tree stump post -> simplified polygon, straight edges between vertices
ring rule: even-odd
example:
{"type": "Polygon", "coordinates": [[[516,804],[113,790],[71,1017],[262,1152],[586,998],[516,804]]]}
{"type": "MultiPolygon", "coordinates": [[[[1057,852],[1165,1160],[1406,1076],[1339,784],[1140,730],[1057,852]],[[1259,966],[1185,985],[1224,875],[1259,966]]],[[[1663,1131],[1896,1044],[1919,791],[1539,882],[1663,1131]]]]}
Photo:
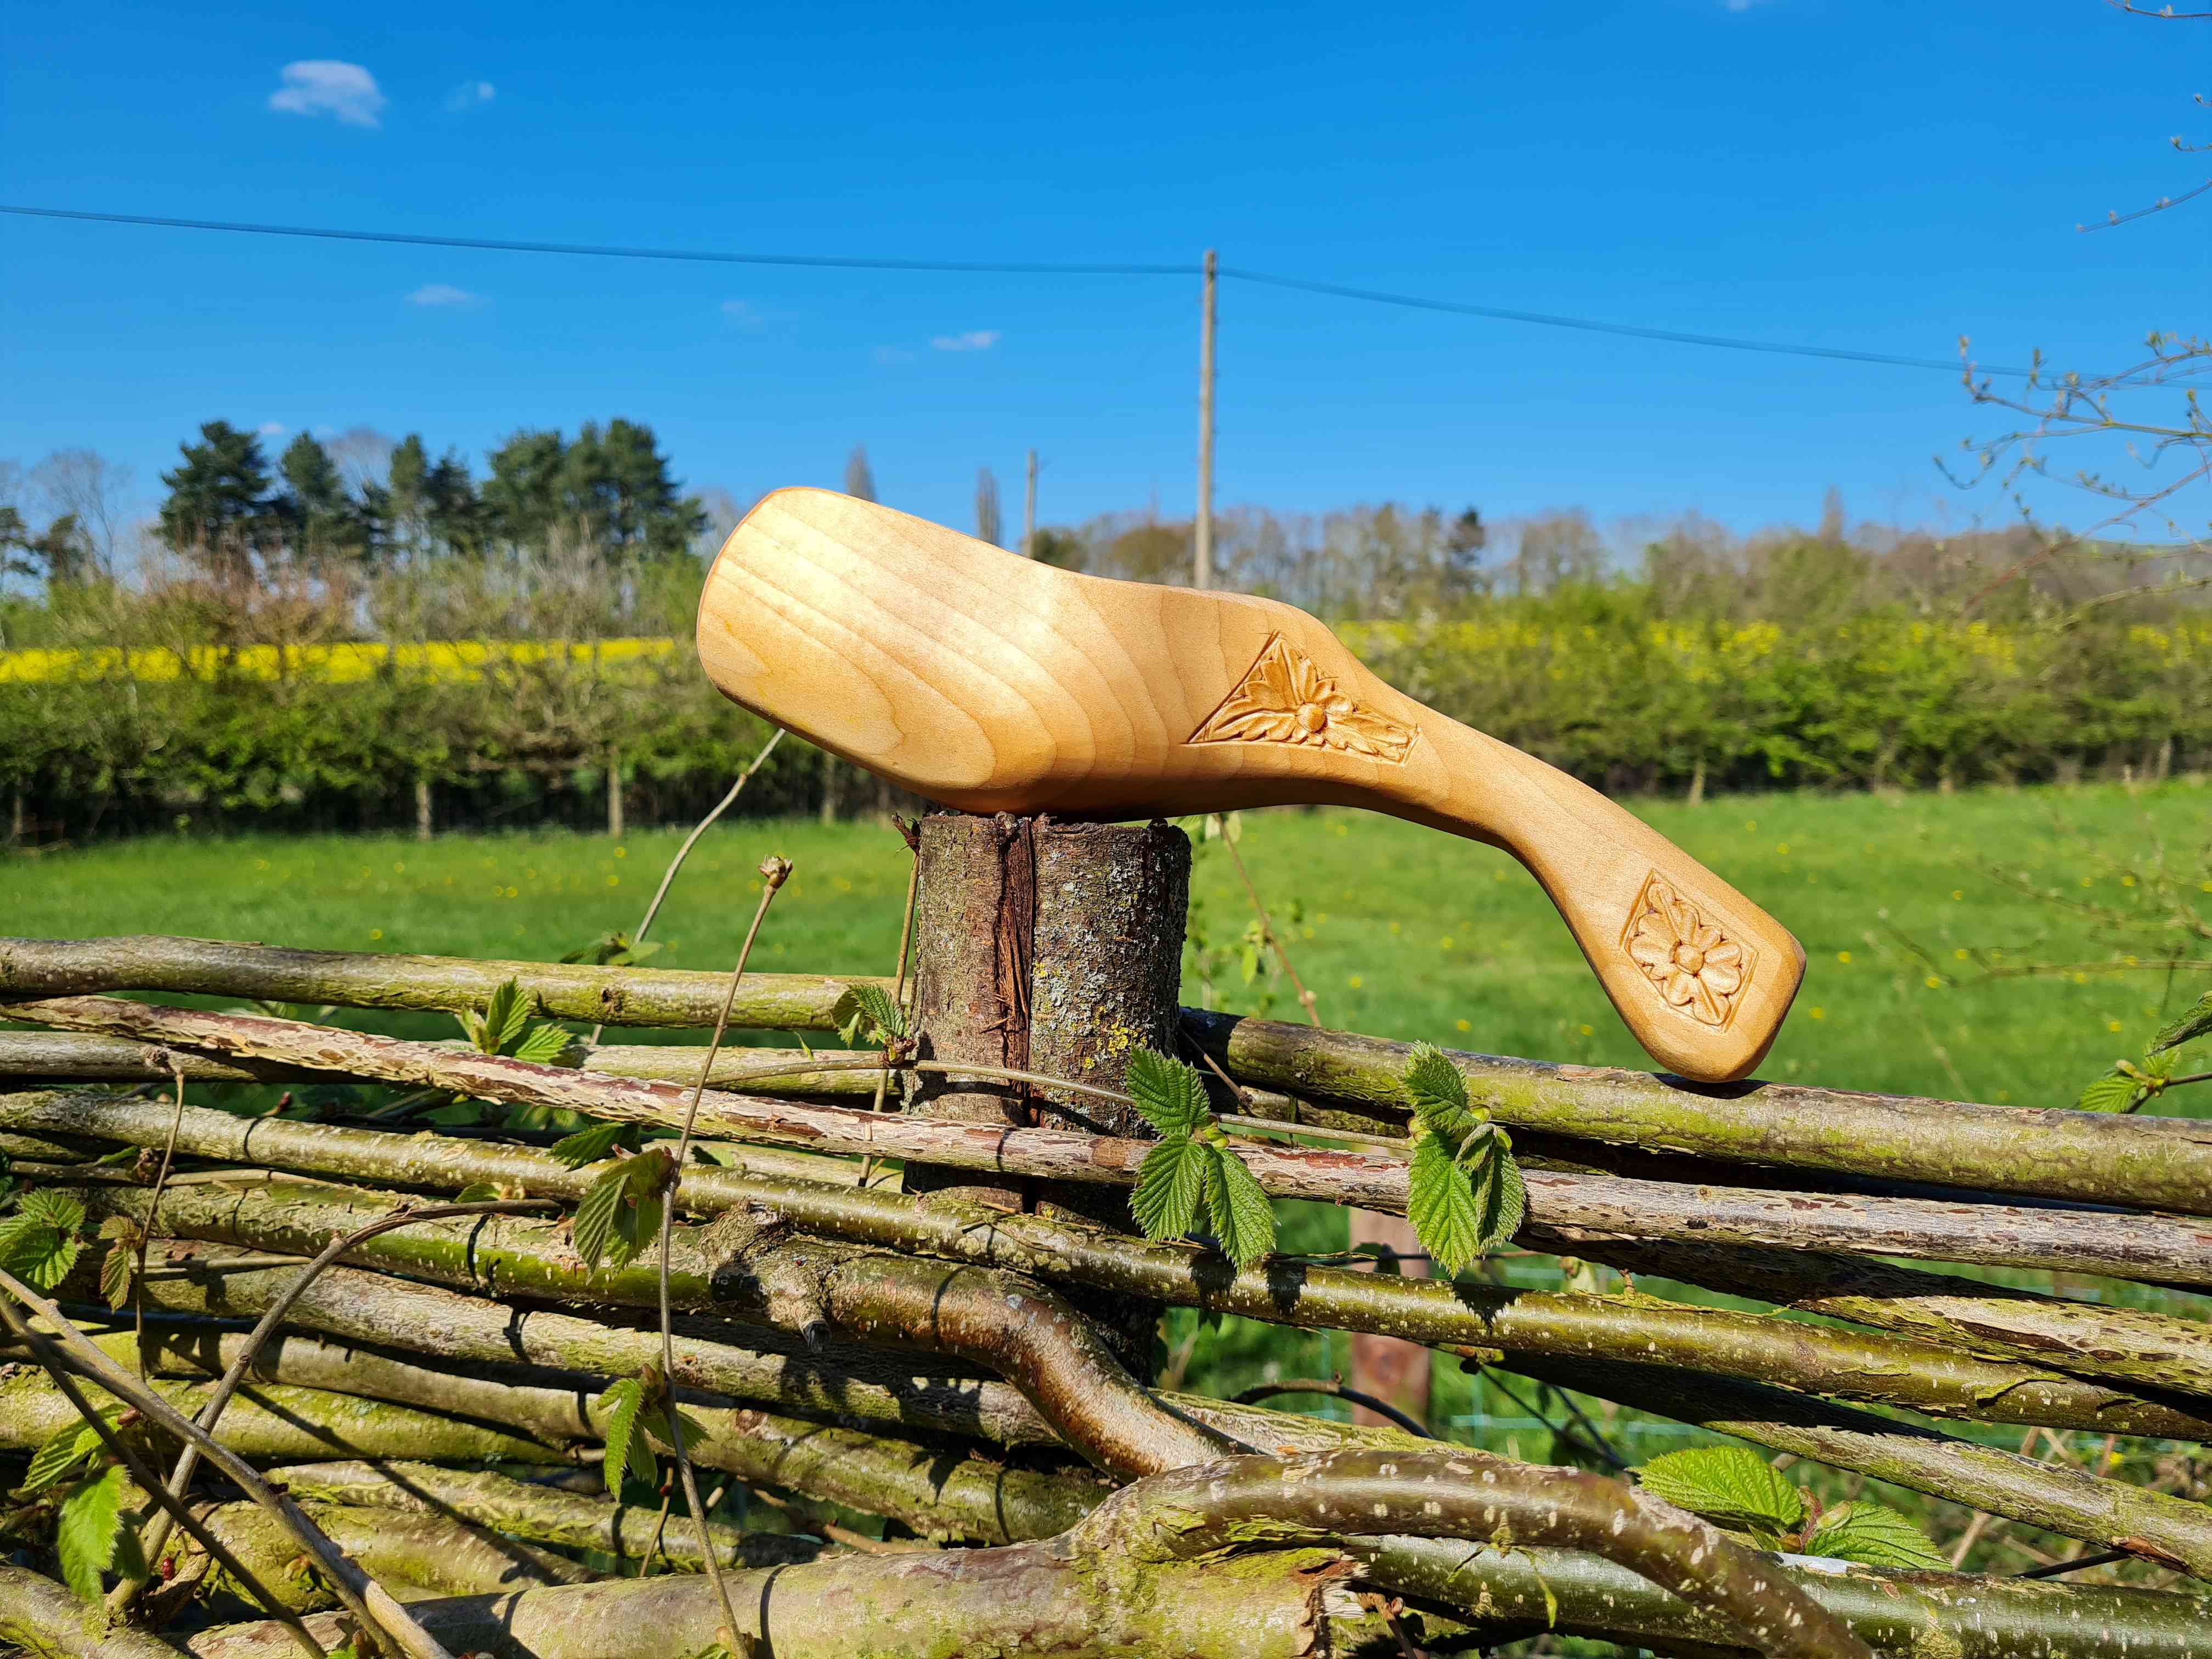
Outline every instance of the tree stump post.
{"type": "MultiPolygon", "coordinates": [[[[937,813],[920,827],[914,1020],[921,1058],[1029,1071],[1120,1090],[1131,1054],[1141,1048],[1174,1054],[1190,865],[1188,838],[1173,826],[1059,823],[1045,818],[937,813]]],[[[906,1086],[906,1110],[919,1115],[1006,1125],[1054,1124],[1121,1136],[1149,1137],[1151,1130],[1133,1110],[1071,1090],[915,1073],[906,1086]]],[[[1009,1210],[1060,1209],[1128,1231],[1127,1197],[1117,1189],[983,1178],[973,1172],[908,1166],[906,1187],[1009,1210]]],[[[1135,1304],[1091,1307],[1137,1369],[1147,1369],[1157,1307],[1135,1304]]]]}

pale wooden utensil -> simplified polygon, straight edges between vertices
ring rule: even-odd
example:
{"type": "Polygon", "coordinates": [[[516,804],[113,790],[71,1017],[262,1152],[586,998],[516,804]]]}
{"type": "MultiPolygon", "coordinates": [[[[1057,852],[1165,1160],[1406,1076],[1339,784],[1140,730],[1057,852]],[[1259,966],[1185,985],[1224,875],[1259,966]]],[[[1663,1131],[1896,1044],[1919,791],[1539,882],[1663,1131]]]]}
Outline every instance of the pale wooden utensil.
{"type": "Polygon", "coordinates": [[[1620,807],[1548,765],[1426,708],[1376,679],[1319,621],[1267,599],[1096,579],[1035,562],[922,520],[821,489],[786,489],[762,500],[727,538],[708,578],[698,617],[697,645],[708,675],[730,698],[851,762],[957,810],[1126,818],[1306,802],[1367,807],[1498,846],[1522,861],[1550,895],[1629,1029],[1656,1061],[1686,1079],[1715,1083],[1745,1077],[1766,1053],[1802,977],[1804,954],[1791,934],[1740,893],[1620,807]]]}

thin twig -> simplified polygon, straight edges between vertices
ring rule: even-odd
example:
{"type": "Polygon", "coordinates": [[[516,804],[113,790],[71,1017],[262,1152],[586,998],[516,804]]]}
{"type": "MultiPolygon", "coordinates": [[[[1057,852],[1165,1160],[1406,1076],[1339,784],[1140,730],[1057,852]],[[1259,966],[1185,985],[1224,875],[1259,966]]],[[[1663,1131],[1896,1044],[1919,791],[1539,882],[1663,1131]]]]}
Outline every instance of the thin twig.
{"type": "MultiPolygon", "coordinates": [[[[640,1564],[638,1574],[640,1577],[650,1576],[654,1558],[661,1550],[665,1528],[672,1505],[673,1488],[664,1484],[659,1508],[653,1534],[640,1564]]],[[[695,1517],[695,1526],[702,1541],[702,1547],[707,1554],[714,1553],[714,1547],[707,1535],[707,1524],[703,1517],[695,1517]]]]}
{"type": "MultiPolygon", "coordinates": [[[[317,1278],[348,1251],[385,1233],[416,1222],[465,1216],[515,1213],[556,1206],[549,1200],[516,1200],[431,1206],[418,1209],[404,1208],[352,1232],[332,1238],[264,1312],[198,1416],[198,1426],[210,1436],[266,1342],[317,1278]]],[[[199,1461],[198,1449],[188,1441],[179,1455],[167,1486],[169,1496],[181,1500],[189,1488],[199,1461]]],[[[126,1577],[107,1598],[110,1609],[120,1613],[144,1588],[149,1580],[126,1577]]],[[[149,1528],[147,1553],[149,1565],[167,1539],[167,1516],[157,1517],[149,1528]]],[[[158,1212],[149,1210],[149,1229],[158,1212]]]]}
{"type": "Polygon", "coordinates": [[[1298,1136],[1392,1149],[1405,1152],[1411,1144],[1407,1137],[1376,1134],[1233,1114],[1219,1114],[1215,1120],[1221,1124],[1284,1135],[1298,1136]]]}
{"type": "Polygon", "coordinates": [[[169,1176],[185,1105],[185,1079],[182,1062],[173,1052],[164,1051],[175,1080],[175,1106],[149,1208],[149,1224],[139,1231],[135,1249],[133,1299],[136,1318],[136,1339],[142,1358],[144,1352],[144,1328],[143,1299],[137,1288],[143,1277],[153,1218],[158,1212],[160,1200],[169,1176]]]}
{"type": "Polygon", "coordinates": [[[2045,1579],[2079,1571],[2129,1561],[2137,1561],[2142,1559],[2131,1550],[2116,1549],[2053,1562],[2027,1570],[2009,1576],[2021,1579],[2045,1579]]]}
{"type": "Polygon", "coordinates": [[[1135,1106],[1134,1098],[1123,1091],[1073,1079],[1017,1069],[974,1063],[894,1058],[887,1064],[878,1056],[847,1060],[812,1059],[765,1071],[748,1072],[739,1081],[750,1085],[763,1080],[808,1074],[879,1070],[905,1070],[930,1074],[1027,1083],[1085,1095],[1127,1106],[1135,1106]]]}
{"type": "MultiPolygon", "coordinates": [[[[911,865],[895,968],[892,1004],[895,1010],[903,1008],[909,951],[918,894],[919,860],[917,853],[911,865]]],[[[888,1068],[879,1079],[872,1109],[879,1113],[884,1108],[890,1073],[888,1068]]],[[[883,1053],[887,1069],[893,1055],[888,1046],[883,1053]]]]}
{"type": "Polygon", "coordinates": [[[252,1253],[221,1258],[198,1258],[149,1269],[141,1276],[148,1282],[303,1265],[307,1259],[294,1255],[273,1253],[252,1253]]]}
{"type": "Polygon", "coordinates": [[[82,1392],[64,1358],[44,1336],[31,1328],[17,1312],[13,1304],[0,1298],[0,1320],[46,1370],[72,1408],[93,1429],[110,1455],[124,1467],[134,1482],[153,1494],[193,1540],[225,1570],[289,1632],[312,1659],[327,1659],[326,1652],[296,1615],[244,1562],[191,1513],[182,1501],[170,1495],[82,1392]]]}
{"type": "MultiPolygon", "coordinates": [[[[633,946],[645,939],[674,880],[694,847],[706,831],[736,802],[744,787],[785,736],[785,729],[779,726],[715,806],[692,829],[672,858],[636,929],[631,936],[633,946]]],[[[605,1029],[605,1022],[596,1024],[587,1042],[596,1047],[605,1029]]]]}
{"type": "Polygon", "coordinates": [[[910,1544],[879,1540],[824,1519],[806,1508],[757,1487],[748,1487],[750,1498],[792,1517],[799,1526],[829,1541],[847,1547],[864,1554],[918,1553],[931,1547],[925,1544],[910,1544]]]}
{"type": "MultiPolygon", "coordinates": [[[[702,1540],[708,1521],[684,1443],[684,1430],[672,1382],[676,1372],[672,1345],[670,1262],[676,1192],[689,1152],[699,1105],[726,1031],[748,958],[774,897],[792,872],[791,861],[772,855],[759,866],[764,885],[759,904],[742,945],[701,1071],[689,1099],[676,1153],[669,1167],[660,1215],[658,1287],[662,1377],[668,1380],[665,1407],[671,1449],[686,1498],[702,1540]]],[[[757,1646],[742,1630],[715,1551],[708,1547],[702,1553],[718,1601],[721,1607],[730,1644],[750,1653],[757,1646]]]]}
{"type": "Polygon", "coordinates": [[[1321,1027],[1315,994],[1304,985],[1276,929],[1238,851],[1236,842],[1224,833],[1222,839],[1231,855],[1261,923],[1263,934],[1293,985],[1298,1000],[1304,1008],[1311,1025],[1321,1027]]]}
{"type": "MultiPolygon", "coordinates": [[[[919,872],[919,832],[895,817],[894,823],[907,842],[912,857],[895,969],[892,1005],[895,1009],[903,1008],[908,961],[918,893],[919,872]]],[[[894,1051],[887,1045],[883,1051],[884,1070],[878,1076],[871,1110],[881,1114],[884,1107],[894,1051]]],[[[860,1182],[864,1186],[872,1176],[875,1158],[872,1156],[864,1161],[860,1182]]]]}
{"type": "Polygon", "coordinates": [[[1581,1441],[1613,1470],[1627,1469],[1630,1466],[1573,1402],[1562,1395],[1562,1401],[1571,1415],[1581,1421],[1587,1432],[1587,1438],[1553,1422],[1543,1412],[1493,1375],[1489,1376],[1490,1382],[1530,1416],[1543,1423],[1555,1436],[1570,1442],[1581,1441]]]}
{"type": "MultiPolygon", "coordinates": [[[[1178,1028],[1178,1039],[1195,1054],[1241,1105],[1251,1105],[1251,1091],[1232,1079],[1212,1054],[1194,1041],[1188,1033],[1178,1028]]],[[[1295,1123],[1297,1103],[1294,1098],[1291,1103],[1294,1115],[1291,1121],[1295,1123]]]]}
{"type": "Polygon", "coordinates": [[[80,1332],[51,1302],[5,1271],[0,1269],[0,1288],[49,1323],[81,1372],[175,1437],[198,1446],[234,1484],[295,1537],[331,1583],[333,1591],[365,1629],[386,1639],[414,1659],[453,1659],[453,1656],[388,1592],[355,1562],[289,1498],[271,1486],[246,1460],[200,1428],[139,1379],[128,1374],[80,1332]]]}
{"type": "Polygon", "coordinates": [[[1254,1404],[1275,1396],[1290,1394],[1315,1395],[1340,1398],[1381,1415],[1419,1437],[1434,1440],[1441,1438],[1414,1417],[1376,1396],[1335,1380],[1313,1379],[1294,1379],[1255,1385],[1231,1397],[1234,1403],[1254,1404]]]}

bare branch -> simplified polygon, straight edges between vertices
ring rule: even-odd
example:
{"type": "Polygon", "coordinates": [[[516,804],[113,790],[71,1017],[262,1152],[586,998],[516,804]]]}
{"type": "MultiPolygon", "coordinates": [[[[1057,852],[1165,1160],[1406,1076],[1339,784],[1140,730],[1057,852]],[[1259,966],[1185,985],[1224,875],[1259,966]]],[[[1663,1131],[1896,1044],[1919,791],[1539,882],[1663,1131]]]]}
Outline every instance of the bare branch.
{"type": "Polygon", "coordinates": [[[27,1326],[11,1303],[0,1299],[0,1320],[46,1370],[82,1423],[92,1427],[109,1455],[183,1527],[190,1537],[234,1576],[240,1584],[269,1611],[312,1659],[327,1659],[324,1650],[274,1591],[193,1516],[178,1496],[167,1492],[79,1389],[64,1358],[45,1337],[27,1326]]]}
{"type": "Polygon", "coordinates": [[[363,1572],[291,1500],[270,1486],[250,1465],[112,1362],[48,1302],[2,1269],[0,1288],[47,1322],[70,1357],[104,1389],[179,1439],[197,1445],[247,1496],[285,1525],[329,1576],[340,1597],[368,1629],[377,1631],[412,1659],[452,1659],[452,1656],[411,1618],[405,1607],[363,1572]]]}
{"type": "MultiPolygon", "coordinates": [[[[255,1358],[289,1312],[320,1275],[347,1252],[385,1233],[418,1221],[461,1216],[522,1213],[545,1207],[548,1200],[527,1200],[424,1206],[400,1206],[394,1213],[334,1238],[298,1273],[287,1291],[270,1304],[195,1421],[202,1431],[212,1436],[222,1413],[251,1369],[255,1358]]],[[[198,1443],[186,1441],[166,1487],[169,1497],[181,1501],[188,1492],[200,1458],[198,1443]]],[[[145,1552],[150,1569],[166,1541],[173,1506],[164,1504],[165,1514],[154,1519],[148,1530],[145,1552]]],[[[118,1613],[129,1605],[149,1581],[127,1577],[110,1594],[109,1607],[118,1613]]],[[[157,1182],[149,1205],[148,1232],[159,1213],[162,1182],[157,1182]]],[[[180,1076],[176,1114],[173,1120],[170,1144],[173,1150],[184,1109],[180,1076]]]]}

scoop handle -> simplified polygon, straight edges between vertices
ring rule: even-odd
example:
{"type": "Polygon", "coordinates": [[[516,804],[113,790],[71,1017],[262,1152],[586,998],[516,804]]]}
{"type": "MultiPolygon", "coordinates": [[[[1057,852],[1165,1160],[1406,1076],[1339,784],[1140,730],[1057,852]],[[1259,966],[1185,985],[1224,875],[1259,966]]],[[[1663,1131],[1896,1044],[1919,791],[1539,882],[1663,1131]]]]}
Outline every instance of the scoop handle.
{"type": "Polygon", "coordinates": [[[1719,877],[1614,802],[1535,757],[1425,709],[1420,728],[1427,754],[1409,756],[1391,808],[1395,815],[1498,846],[1527,866],[1553,902],[1629,1030],[1660,1065],[1693,1082],[1720,1083],[1747,1077],[1765,1056],[1802,981],[1805,953],[1787,929],[1719,877]]]}

